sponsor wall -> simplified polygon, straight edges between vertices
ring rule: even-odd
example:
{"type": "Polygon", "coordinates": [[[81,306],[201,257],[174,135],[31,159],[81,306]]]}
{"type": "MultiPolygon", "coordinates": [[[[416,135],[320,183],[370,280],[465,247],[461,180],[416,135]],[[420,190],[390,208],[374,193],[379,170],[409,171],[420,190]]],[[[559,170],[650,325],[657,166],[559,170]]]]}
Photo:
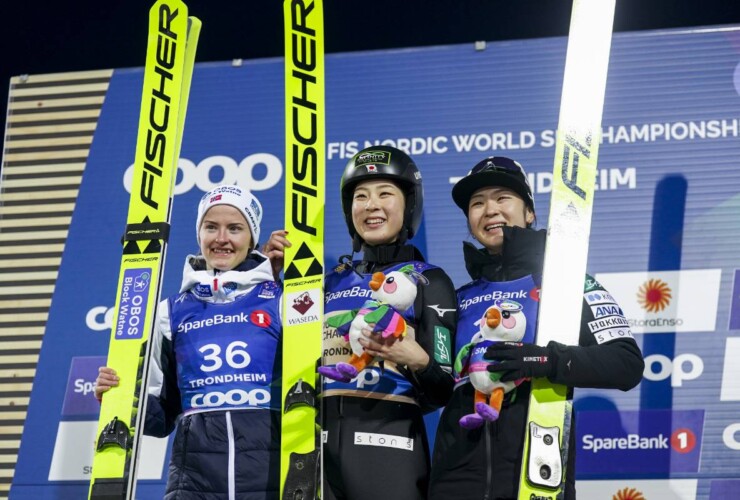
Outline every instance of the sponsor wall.
{"type": "MultiPolygon", "coordinates": [[[[647,358],[644,381],[632,391],[577,390],[578,483],[588,498],[729,498],[740,480],[740,334],[740,141],[740,28],[725,28],[615,35],[606,98],[589,262],[589,270],[618,301],[647,358]]],[[[468,237],[464,217],[450,199],[451,184],[487,155],[506,155],[521,161],[531,176],[540,227],[547,221],[554,141],[566,39],[553,38],[488,44],[484,51],[469,45],[331,55],[326,58],[327,145],[326,264],[351,251],[337,191],[342,168],[353,153],[369,144],[391,144],[411,152],[425,175],[425,225],[416,241],[430,261],[445,268],[459,287],[467,281],[460,244],[468,237]]],[[[90,389],[107,348],[133,161],[142,69],[114,70],[91,144],[69,231],[42,346],[11,493],[12,498],[76,498],[84,495],[91,465],[97,407],[90,389]]],[[[209,63],[196,66],[177,182],[172,229],[163,293],[177,292],[184,256],[197,250],[193,223],[201,193],[225,180],[250,188],[264,206],[263,243],[271,231],[283,227],[283,64],[279,58],[242,63],[209,63]]],[[[139,491],[141,498],[160,498],[166,474],[167,440],[146,440],[139,491]]]]}

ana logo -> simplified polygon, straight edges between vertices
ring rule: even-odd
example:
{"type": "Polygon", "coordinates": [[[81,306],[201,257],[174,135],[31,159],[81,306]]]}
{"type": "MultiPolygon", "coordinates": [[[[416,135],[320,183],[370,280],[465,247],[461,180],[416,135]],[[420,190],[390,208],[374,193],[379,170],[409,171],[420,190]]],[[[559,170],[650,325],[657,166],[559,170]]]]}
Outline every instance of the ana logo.
{"type": "Polygon", "coordinates": [[[655,313],[664,310],[669,304],[672,297],[672,291],[668,285],[663,281],[659,279],[650,279],[640,287],[637,294],[638,300],[642,308],[649,312],[655,313]]]}
{"type": "Polygon", "coordinates": [[[312,307],[314,303],[310,296],[308,292],[304,292],[294,299],[292,307],[296,310],[303,315],[312,307]]]}
{"type": "Polygon", "coordinates": [[[624,489],[620,490],[614,495],[612,496],[613,500],[645,500],[645,498],[641,492],[634,488],[625,487],[624,489]]]}
{"type": "Polygon", "coordinates": [[[377,173],[378,171],[377,166],[375,165],[366,165],[366,170],[367,168],[368,173],[377,173]]]}

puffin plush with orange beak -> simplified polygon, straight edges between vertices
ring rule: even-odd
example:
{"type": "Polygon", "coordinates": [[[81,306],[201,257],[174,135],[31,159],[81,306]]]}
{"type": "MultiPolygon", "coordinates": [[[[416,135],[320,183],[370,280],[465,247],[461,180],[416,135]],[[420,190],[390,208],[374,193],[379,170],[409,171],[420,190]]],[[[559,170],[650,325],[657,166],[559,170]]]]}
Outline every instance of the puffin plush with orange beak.
{"type": "Polygon", "coordinates": [[[375,333],[380,333],[385,340],[389,338],[398,339],[403,338],[407,332],[406,322],[401,313],[410,308],[416,299],[418,282],[427,283],[426,278],[415,270],[413,265],[409,264],[387,274],[377,272],[373,274],[369,286],[372,291],[370,297],[361,308],[326,319],[326,325],[337,328],[338,333],[342,334],[349,343],[353,354],[348,362],[340,362],[333,366],[321,366],[318,370],[321,375],[334,380],[348,382],[357,376],[361,371],[374,362],[374,357],[365,352],[359,340],[363,336],[362,329],[368,329],[375,333]]]}
{"type": "Polygon", "coordinates": [[[498,419],[505,394],[512,391],[526,379],[505,382],[500,382],[501,373],[490,372],[486,369],[491,362],[482,358],[489,346],[501,341],[516,342],[523,340],[526,330],[526,317],[522,311],[522,305],[510,299],[499,299],[486,310],[479,322],[479,332],[474,335],[469,343],[462,348],[455,361],[455,371],[461,379],[467,374],[475,390],[474,401],[474,413],[465,415],[458,421],[463,428],[472,429],[480,427],[484,422],[498,419]]]}

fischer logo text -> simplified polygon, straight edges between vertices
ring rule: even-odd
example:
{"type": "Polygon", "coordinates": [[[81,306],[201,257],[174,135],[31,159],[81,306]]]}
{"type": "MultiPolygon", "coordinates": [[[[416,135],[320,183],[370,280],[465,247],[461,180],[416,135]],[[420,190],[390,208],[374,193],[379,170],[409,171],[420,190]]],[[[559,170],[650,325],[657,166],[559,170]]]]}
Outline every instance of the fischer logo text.
{"type": "Polygon", "coordinates": [[[155,182],[161,182],[163,172],[168,166],[167,158],[175,145],[167,143],[167,132],[170,126],[170,106],[171,98],[166,89],[168,81],[172,85],[174,76],[172,70],[175,65],[175,57],[179,44],[176,33],[171,30],[172,23],[178,14],[178,10],[172,11],[168,5],[162,4],[159,9],[158,18],[159,26],[155,72],[159,77],[159,84],[153,84],[150,89],[151,99],[147,129],[144,167],[141,172],[140,190],[139,194],[141,201],[157,211],[159,203],[152,198],[156,192],[154,186],[155,182]]]}

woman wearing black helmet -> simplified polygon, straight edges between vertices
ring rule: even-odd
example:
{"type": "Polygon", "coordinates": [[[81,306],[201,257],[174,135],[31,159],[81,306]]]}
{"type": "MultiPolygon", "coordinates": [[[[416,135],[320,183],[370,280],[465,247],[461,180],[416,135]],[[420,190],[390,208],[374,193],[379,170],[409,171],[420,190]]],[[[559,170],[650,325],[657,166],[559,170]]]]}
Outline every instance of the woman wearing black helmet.
{"type": "MultiPolygon", "coordinates": [[[[468,242],[464,242],[464,256],[467,269],[473,281],[458,289],[458,326],[455,343],[457,383],[451,399],[443,412],[436,437],[429,498],[440,499],[517,499],[531,378],[546,377],[553,382],[573,387],[614,388],[629,390],[640,382],[644,366],[641,353],[618,306],[598,282],[586,275],[578,346],[568,346],[555,342],[542,346],[533,345],[545,244],[546,231],[531,229],[535,219],[534,200],[526,175],[519,163],[504,157],[489,157],[480,162],[452,188],[453,199],[466,215],[471,235],[485,248],[478,249],[468,242]],[[597,320],[594,309],[603,311],[605,321],[597,320]],[[592,307],[596,302],[607,307],[592,307]]],[[[575,428],[571,427],[565,494],[566,499],[575,499],[575,428]]]]}
{"type": "MultiPolygon", "coordinates": [[[[322,418],[326,439],[323,449],[324,499],[404,500],[426,498],[429,468],[429,455],[423,413],[443,405],[450,397],[453,386],[451,371],[451,345],[456,323],[455,289],[448,276],[439,268],[426,263],[419,250],[406,242],[418,231],[422,216],[423,194],[420,172],[410,157],[395,147],[375,146],[359,151],[347,164],[341,182],[342,206],[355,252],[362,252],[362,259],[347,259],[325,278],[324,375],[322,418]],[[407,324],[406,336],[395,342],[371,331],[373,323],[364,328],[357,341],[374,362],[366,368],[349,373],[336,370],[337,363],[347,361],[352,353],[349,342],[337,331],[336,320],[362,308],[371,293],[371,278],[389,284],[393,279],[412,280],[410,308],[397,308],[407,324]]],[[[274,232],[264,251],[278,261],[287,242],[284,232],[274,232]]]]}

